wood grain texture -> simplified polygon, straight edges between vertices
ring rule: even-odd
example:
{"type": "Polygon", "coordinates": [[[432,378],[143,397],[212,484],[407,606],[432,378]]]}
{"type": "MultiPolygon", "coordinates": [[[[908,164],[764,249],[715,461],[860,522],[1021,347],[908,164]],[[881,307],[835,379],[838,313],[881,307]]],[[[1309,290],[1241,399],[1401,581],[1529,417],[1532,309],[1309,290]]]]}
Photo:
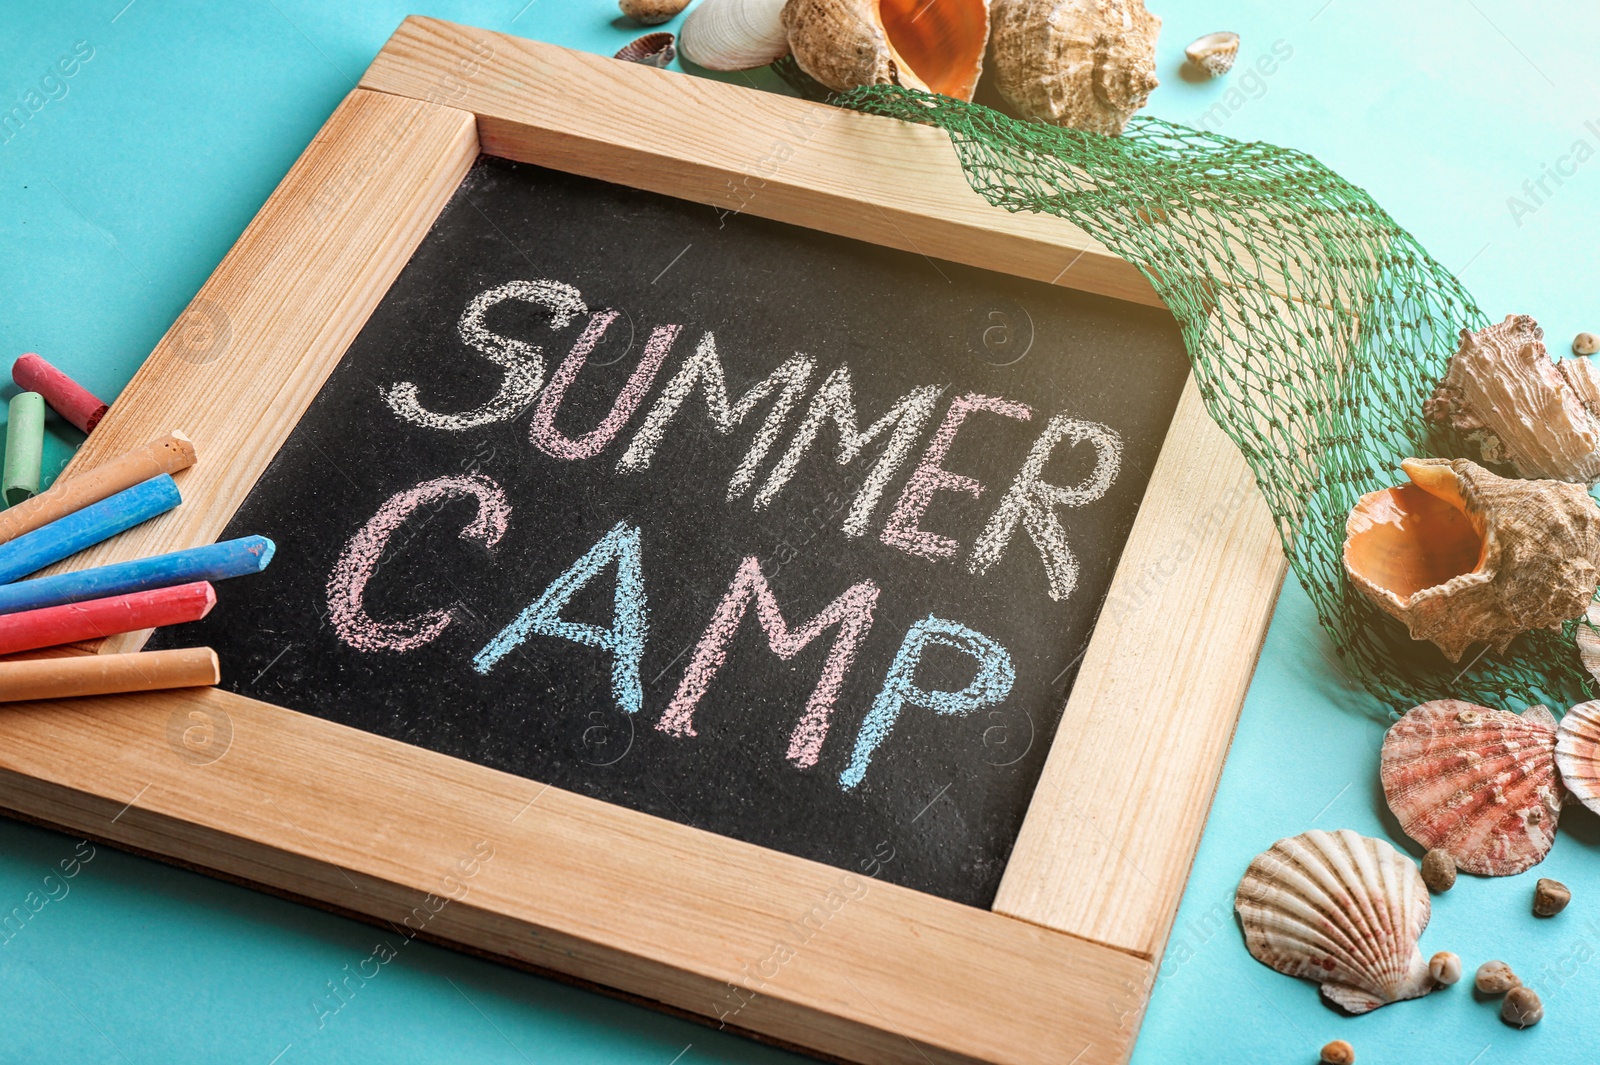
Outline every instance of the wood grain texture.
{"type": "Polygon", "coordinates": [[[1157,463],[994,904],[997,911],[1156,959],[1170,931],[1286,567],[1273,522],[1241,454],[1207,415],[1191,377],[1157,463]]]}
{"type": "MultiPolygon", "coordinates": [[[[196,466],[178,476],[185,505],[45,572],[92,567],[214,542],[455,189],[478,152],[471,113],[357,89],[343,101],[176,323],[168,331],[64,473],[70,475],[98,465],[177,426],[191,436],[200,457],[196,466]]],[[[142,631],[104,641],[105,653],[137,650],[149,635],[142,631]]]]}
{"type": "Polygon", "coordinates": [[[1149,964],[1118,951],[862,876],[714,835],[215,689],[15,705],[0,716],[0,804],[28,816],[376,918],[396,944],[412,931],[610,987],[715,1020],[725,1010],[729,1025],[821,1053],[863,1062],[959,1062],[1109,1065],[1126,1059],[1135,1024],[1115,1025],[1107,999],[1144,980],[1149,964]],[[745,984],[782,941],[796,948],[742,1010],[728,983],[745,984]],[[800,940],[795,927],[813,913],[811,936],[800,940]],[[829,912],[830,892],[846,900],[829,912]]]}
{"type": "Polygon", "coordinates": [[[971,190],[956,163],[948,136],[942,131],[589,54],[413,15],[395,33],[363,77],[361,87],[424,99],[437,98],[476,113],[484,152],[919,253],[1160,307],[1161,303],[1142,273],[1081,230],[1058,217],[1011,213],[988,204],[971,190]],[[460,66],[475,48],[489,54],[478,65],[460,66]]]}

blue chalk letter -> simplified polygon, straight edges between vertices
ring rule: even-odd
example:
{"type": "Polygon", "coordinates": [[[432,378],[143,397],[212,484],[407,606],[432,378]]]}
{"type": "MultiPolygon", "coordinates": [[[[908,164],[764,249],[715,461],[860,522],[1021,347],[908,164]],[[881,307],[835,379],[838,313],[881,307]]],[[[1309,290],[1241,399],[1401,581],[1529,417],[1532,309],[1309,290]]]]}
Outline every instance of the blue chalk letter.
{"type": "Polygon", "coordinates": [[[884,685],[859,730],[851,761],[840,777],[840,786],[849,791],[861,782],[874,752],[890,733],[903,707],[909,704],[945,715],[958,715],[1003,701],[1015,683],[1015,670],[1009,652],[995,640],[966,626],[930,615],[911,626],[889,670],[884,685]],[[927,646],[946,646],[970,655],[978,663],[977,676],[959,692],[925,691],[915,684],[915,672],[927,646]]]}
{"type": "Polygon", "coordinates": [[[627,713],[636,713],[643,703],[640,671],[648,620],[641,565],[641,540],[639,528],[620,521],[587,553],[549,585],[542,595],[476,655],[473,666],[481,674],[487,674],[502,658],[532,635],[554,636],[607,651],[613,655],[612,682],[616,702],[627,713]],[[561,619],[560,614],[574,596],[614,560],[618,569],[614,594],[614,621],[611,629],[561,619]]]}

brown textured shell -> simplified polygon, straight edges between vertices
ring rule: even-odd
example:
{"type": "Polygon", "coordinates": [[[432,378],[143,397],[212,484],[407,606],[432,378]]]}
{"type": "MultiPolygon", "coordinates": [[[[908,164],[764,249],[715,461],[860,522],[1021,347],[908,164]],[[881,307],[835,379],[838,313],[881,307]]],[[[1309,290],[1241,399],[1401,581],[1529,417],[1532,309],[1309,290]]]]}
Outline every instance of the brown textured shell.
{"type": "Polygon", "coordinates": [[[793,59],[809,76],[840,92],[871,84],[896,84],[970,101],[980,78],[989,34],[989,1],[983,0],[788,0],[781,13],[793,59]]]}
{"type": "Polygon", "coordinates": [[[1591,810],[1600,813],[1600,700],[1574,705],[1564,716],[1558,729],[1555,758],[1563,783],[1569,791],[1591,810]]]}
{"type": "Polygon", "coordinates": [[[1600,422],[1594,407],[1600,400],[1600,378],[1587,360],[1575,359],[1553,364],[1543,341],[1544,334],[1533,318],[1517,314],[1478,332],[1462,331],[1460,347],[1431,398],[1423,404],[1424,418],[1460,431],[1476,443],[1485,462],[1509,464],[1521,477],[1592,483],[1600,478],[1600,422]]]}
{"type": "Polygon", "coordinates": [[[619,0],[619,8],[625,16],[643,25],[657,25],[669,21],[687,7],[689,0],[619,0]]]}
{"type": "Polygon", "coordinates": [[[1279,972],[1316,981],[1324,996],[1352,1013],[1364,1013],[1387,1003],[1427,995],[1436,987],[1417,943],[1431,916],[1431,901],[1416,865],[1387,842],[1344,830],[1333,832],[1314,830],[1281,840],[1253,860],[1239,884],[1235,904],[1251,955],[1279,972]]]}
{"type": "Polygon", "coordinates": [[[1343,561],[1352,583],[1384,610],[1405,623],[1414,639],[1433,641],[1451,661],[1459,661],[1468,648],[1482,641],[1499,653],[1520,633],[1537,628],[1559,629],[1563,623],[1583,615],[1600,585],[1600,510],[1581,485],[1549,480],[1531,481],[1502,478],[1468,460],[1408,459],[1401,465],[1413,483],[1364,495],[1349,515],[1343,561]]]}
{"type": "Polygon", "coordinates": [[[1448,852],[1462,870],[1482,876],[1504,876],[1521,872],[1542,861],[1553,843],[1566,791],[1555,769],[1556,722],[1546,707],[1536,706],[1519,715],[1455,700],[1436,700],[1410,710],[1388,730],[1382,748],[1380,773],[1387,802],[1406,834],[1426,847],[1448,852]]]}
{"type": "Polygon", "coordinates": [[[1106,135],[1120,135],[1130,117],[1142,107],[1159,83],[1155,75],[1155,47],[1162,20],[1146,11],[1142,0],[994,0],[990,62],[997,90],[1026,118],[1106,135]]]}

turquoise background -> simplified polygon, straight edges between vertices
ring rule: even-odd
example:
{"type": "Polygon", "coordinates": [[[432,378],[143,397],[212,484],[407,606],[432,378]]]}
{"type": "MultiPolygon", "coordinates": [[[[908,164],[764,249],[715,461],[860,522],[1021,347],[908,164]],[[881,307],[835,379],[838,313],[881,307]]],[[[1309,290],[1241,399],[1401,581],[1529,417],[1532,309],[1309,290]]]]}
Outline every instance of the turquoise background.
{"type": "MultiPolygon", "coordinates": [[[[21,98],[76,40],[90,41],[95,55],[0,151],[0,357],[37,349],[109,400],[127,381],[411,5],[386,2],[127,0],[30,4],[0,3],[0,109],[21,98]]],[[[1530,214],[1514,217],[1507,200],[1580,139],[1600,148],[1599,17],[1593,4],[1491,0],[1154,3],[1164,22],[1154,115],[1305,149],[1369,191],[1470,287],[1490,316],[1533,313],[1560,352],[1578,329],[1600,330],[1596,244],[1600,234],[1600,158],[1590,160],[1530,214]],[[1184,43],[1218,27],[1241,31],[1245,53],[1228,79],[1195,85],[1177,75],[1184,43]],[[1269,77],[1244,73],[1280,39],[1293,51],[1269,77]]],[[[311,1001],[373,948],[373,928],[102,848],[57,898],[0,947],[0,1062],[217,1062],[768,1062],[799,1060],[711,1030],[417,943],[319,1030],[311,1001]]],[[[1321,1006],[1314,986],[1277,975],[1249,958],[1229,911],[1232,891],[1249,858],[1283,835],[1342,826],[1405,843],[1384,812],[1375,757],[1384,725],[1371,702],[1344,679],[1293,580],[1280,600],[1134,1061],[1314,1062],[1321,1043],[1342,1036],[1369,1062],[1556,1063],[1591,1060],[1600,978],[1600,822],[1574,806],[1540,874],[1567,881],[1576,898],[1565,915],[1541,923],[1528,914],[1535,873],[1496,882],[1466,878],[1436,905],[1423,950],[1456,949],[1469,965],[1502,957],[1545,997],[1547,1021],[1518,1033],[1462,986],[1352,1020],[1321,1006]]],[[[607,0],[540,0],[477,4],[438,1],[426,13],[607,54],[636,35],[607,0]]],[[[0,913],[20,904],[75,848],[70,837],[0,821],[0,913]]],[[[57,470],[79,439],[54,428],[46,463],[57,470]]]]}

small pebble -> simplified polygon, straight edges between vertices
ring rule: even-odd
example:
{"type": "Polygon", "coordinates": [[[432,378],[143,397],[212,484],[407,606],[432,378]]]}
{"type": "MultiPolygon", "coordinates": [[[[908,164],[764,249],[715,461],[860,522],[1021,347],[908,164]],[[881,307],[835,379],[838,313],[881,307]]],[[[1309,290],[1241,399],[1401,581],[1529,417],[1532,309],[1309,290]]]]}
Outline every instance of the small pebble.
{"type": "Polygon", "coordinates": [[[1325,1065],[1353,1065],[1356,1059],[1354,1050],[1349,1042],[1342,1040],[1335,1040],[1328,1043],[1320,1050],[1320,1061],[1325,1065]]]}
{"type": "Polygon", "coordinates": [[[1506,963],[1496,960],[1483,963],[1476,972],[1475,985],[1479,992],[1492,995],[1502,994],[1521,985],[1521,981],[1506,963]]]}
{"type": "Polygon", "coordinates": [[[1440,951],[1433,955],[1429,963],[1430,976],[1437,985],[1444,986],[1452,986],[1460,980],[1462,973],[1461,961],[1458,955],[1449,951],[1440,951]]]}
{"type": "Polygon", "coordinates": [[[1421,875],[1428,888],[1435,893],[1444,893],[1454,886],[1457,875],[1456,862],[1450,854],[1442,850],[1434,849],[1426,853],[1422,862],[1421,875]]]}
{"type": "Polygon", "coordinates": [[[1573,339],[1572,348],[1575,355],[1590,355],[1600,352],[1600,337],[1591,332],[1581,332],[1573,339]]]}
{"type": "Polygon", "coordinates": [[[1571,891],[1562,883],[1550,878],[1542,878],[1537,881],[1533,905],[1534,915],[1541,917],[1552,917],[1566,908],[1571,898],[1571,891]]]}
{"type": "Polygon", "coordinates": [[[1501,1010],[1501,1016],[1504,1021],[1519,1028],[1525,1028],[1538,1023],[1543,1017],[1544,1011],[1538,995],[1530,988],[1520,986],[1514,988],[1508,993],[1501,1010]]]}

